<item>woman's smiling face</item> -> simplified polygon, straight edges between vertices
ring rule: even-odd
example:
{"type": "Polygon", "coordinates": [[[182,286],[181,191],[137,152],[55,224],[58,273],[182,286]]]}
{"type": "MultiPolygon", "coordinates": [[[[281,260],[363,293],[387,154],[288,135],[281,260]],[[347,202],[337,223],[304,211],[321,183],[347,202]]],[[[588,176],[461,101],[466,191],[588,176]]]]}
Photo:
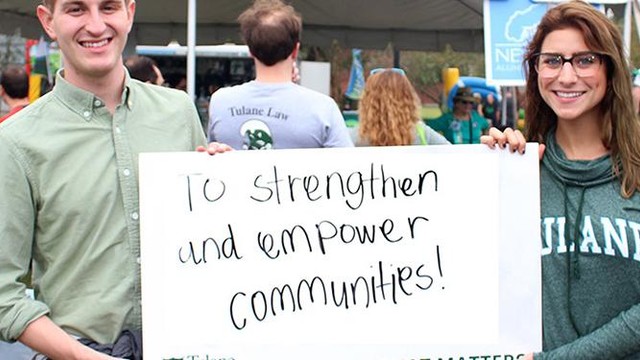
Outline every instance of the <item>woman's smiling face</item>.
{"type": "MultiPolygon", "coordinates": [[[[581,121],[589,119],[598,119],[601,113],[600,106],[607,88],[606,65],[603,60],[598,69],[590,76],[578,76],[571,62],[564,62],[556,77],[545,77],[538,74],[538,83],[541,96],[558,117],[558,121],[581,121]]],[[[574,28],[566,28],[550,32],[543,41],[540,52],[558,54],[565,58],[571,58],[574,54],[590,51],[581,32],[574,28]]]]}

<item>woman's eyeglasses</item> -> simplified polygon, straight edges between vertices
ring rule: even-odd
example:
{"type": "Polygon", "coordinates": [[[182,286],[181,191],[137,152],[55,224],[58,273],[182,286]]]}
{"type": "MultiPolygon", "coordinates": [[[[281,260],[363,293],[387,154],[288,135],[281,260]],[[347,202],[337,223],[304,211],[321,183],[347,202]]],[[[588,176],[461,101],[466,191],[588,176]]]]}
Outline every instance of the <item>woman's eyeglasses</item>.
{"type": "Polygon", "coordinates": [[[373,75],[382,72],[386,71],[390,71],[406,76],[406,74],[404,70],[400,68],[375,68],[370,71],[370,75],[373,75]]]}
{"type": "Polygon", "coordinates": [[[564,57],[563,55],[555,53],[543,53],[535,54],[531,60],[537,73],[544,78],[553,78],[558,76],[565,63],[570,63],[577,76],[582,77],[589,77],[595,75],[599,69],[605,55],[595,52],[588,51],[573,54],[571,57],[564,57]]]}

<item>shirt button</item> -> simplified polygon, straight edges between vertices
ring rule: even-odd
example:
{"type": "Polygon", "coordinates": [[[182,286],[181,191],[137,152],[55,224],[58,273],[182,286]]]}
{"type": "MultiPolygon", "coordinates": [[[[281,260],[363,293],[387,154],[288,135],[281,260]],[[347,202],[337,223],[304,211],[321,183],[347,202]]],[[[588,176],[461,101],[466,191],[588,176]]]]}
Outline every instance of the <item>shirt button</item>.
{"type": "Polygon", "coordinates": [[[138,257],[137,256],[136,261],[138,264],[141,264],[141,259],[142,258],[138,257]]]}
{"type": "Polygon", "coordinates": [[[129,176],[131,173],[129,169],[125,169],[124,168],[123,173],[125,176],[129,176]]]}
{"type": "Polygon", "coordinates": [[[94,106],[98,107],[102,105],[101,101],[96,99],[94,102],[94,106]]]}
{"type": "Polygon", "coordinates": [[[138,220],[139,218],[139,214],[137,212],[133,212],[132,214],[131,212],[131,218],[134,220],[138,220]]]}
{"type": "Polygon", "coordinates": [[[84,111],[83,115],[85,118],[89,118],[91,114],[91,112],[89,111],[84,111]]]}
{"type": "Polygon", "coordinates": [[[121,132],[121,131],[120,127],[116,127],[115,129],[116,133],[120,134],[121,132]]]}

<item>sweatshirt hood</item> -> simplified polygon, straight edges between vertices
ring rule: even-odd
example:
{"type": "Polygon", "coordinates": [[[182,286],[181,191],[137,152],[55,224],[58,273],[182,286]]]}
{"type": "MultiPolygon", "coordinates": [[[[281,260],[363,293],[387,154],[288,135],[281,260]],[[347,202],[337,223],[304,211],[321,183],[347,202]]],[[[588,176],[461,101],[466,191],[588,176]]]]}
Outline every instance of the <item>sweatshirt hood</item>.
{"type": "MultiPolygon", "coordinates": [[[[567,268],[569,272],[569,279],[580,280],[579,249],[582,237],[581,230],[586,189],[610,182],[614,176],[611,158],[608,154],[593,160],[569,160],[556,141],[554,129],[546,136],[546,148],[541,165],[551,173],[553,179],[557,182],[562,189],[564,200],[564,215],[565,219],[564,236],[569,246],[573,246],[575,250],[566,252],[567,268]],[[577,189],[577,204],[575,213],[569,213],[569,188],[577,189]]],[[[568,292],[568,301],[570,302],[571,296],[568,292]]]]}
{"type": "Polygon", "coordinates": [[[587,188],[605,183],[611,181],[614,176],[611,158],[608,154],[593,160],[569,160],[556,142],[555,130],[547,133],[546,144],[546,149],[542,161],[542,165],[549,170],[556,179],[565,186],[587,188]]]}

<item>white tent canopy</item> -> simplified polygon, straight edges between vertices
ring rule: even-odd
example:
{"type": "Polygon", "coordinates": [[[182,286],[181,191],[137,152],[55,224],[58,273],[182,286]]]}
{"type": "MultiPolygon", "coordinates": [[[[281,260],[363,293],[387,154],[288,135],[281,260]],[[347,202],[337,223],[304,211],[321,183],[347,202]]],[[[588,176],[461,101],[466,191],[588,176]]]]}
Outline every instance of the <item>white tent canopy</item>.
{"type": "MultiPolygon", "coordinates": [[[[302,44],[326,47],[337,41],[343,46],[370,49],[384,48],[391,43],[398,50],[415,50],[438,51],[449,45],[456,51],[482,52],[484,48],[483,19],[483,0],[288,0],[303,16],[302,44]]],[[[130,37],[127,49],[132,52],[136,45],[167,45],[171,40],[187,46],[189,50],[187,66],[189,93],[193,96],[194,57],[195,44],[208,45],[229,42],[241,43],[236,18],[253,0],[138,0],[135,23],[130,37]]],[[[18,30],[23,37],[39,38],[43,33],[35,17],[35,9],[41,0],[0,0],[0,33],[13,34],[18,30]]],[[[636,20],[640,19],[637,0],[591,0],[603,3],[634,3],[636,10],[636,20]]],[[[631,16],[628,11],[625,23],[625,37],[629,45],[631,16]]],[[[555,2],[556,0],[537,0],[555,2]]]]}
{"type": "MultiPolygon", "coordinates": [[[[356,47],[373,49],[386,47],[390,42],[399,50],[442,50],[448,43],[457,51],[483,51],[482,0],[292,0],[292,5],[302,14],[304,23],[303,43],[308,45],[327,46],[335,40],[347,47],[356,47]]],[[[187,43],[188,0],[138,0],[135,24],[130,37],[130,45],[165,45],[172,40],[176,40],[183,45],[187,43]]],[[[198,0],[196,18],[196,43],[206,45],[228,42],[240,42],[236,18],[250,4],[252,0],[198,0]]],[[[18,27],[24,37],[37,38],[43,33],[35,17],[35,9],[40,0],[0,0],[0,33],[13,34],[18,27]]]]}

